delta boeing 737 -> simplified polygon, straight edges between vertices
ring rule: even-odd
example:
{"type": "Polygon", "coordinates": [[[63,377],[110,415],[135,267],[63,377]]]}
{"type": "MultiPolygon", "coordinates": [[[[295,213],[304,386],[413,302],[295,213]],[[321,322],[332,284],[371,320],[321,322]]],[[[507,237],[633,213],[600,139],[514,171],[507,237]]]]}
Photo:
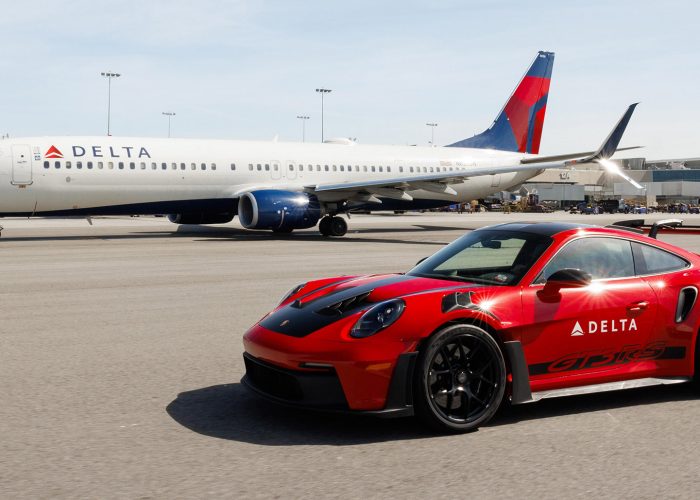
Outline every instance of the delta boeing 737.
{"type": "Polygon", "coordinates": [[[340,215],[355,210],[405,210],[434,208],[485,197],[492,193],[516,187],[545,169],[566,167],[570,160],[605,163],[616,150],[636,104],[630,106],[598,151],[544,157],[538,156],[555,53],[540,52],[491,126],[485,132],[444,147],[423,147],[360,145],[348,140],[331,140],[321,144],[214,140],[95,137],[28,137],[0,141],[0,217],[25,216],[55,217],[113,215],[167,214],[172,222],[182,224],[223,224],[238,216],[243,228],[285,232],[317,226],[324,236],[344,236],[348,224],[340,215]]]}

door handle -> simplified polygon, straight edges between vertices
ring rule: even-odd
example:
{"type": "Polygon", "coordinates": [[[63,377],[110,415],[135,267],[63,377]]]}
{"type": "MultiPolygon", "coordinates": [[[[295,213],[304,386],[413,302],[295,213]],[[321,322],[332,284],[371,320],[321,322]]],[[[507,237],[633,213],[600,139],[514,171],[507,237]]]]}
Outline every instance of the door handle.
{"type": "Polygon", "coordinates": [[[647,309],[649,305],[649,301],[639,301],[628,305],[627,308],[628,311],[637,312],[642,311],[647,309]]]}

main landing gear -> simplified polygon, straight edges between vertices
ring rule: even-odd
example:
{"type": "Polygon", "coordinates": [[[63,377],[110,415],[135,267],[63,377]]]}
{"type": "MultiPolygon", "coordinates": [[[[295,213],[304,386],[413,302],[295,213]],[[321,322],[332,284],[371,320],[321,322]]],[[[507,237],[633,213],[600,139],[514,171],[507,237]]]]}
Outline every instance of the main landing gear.
{"type": "Polygon", "coordinates": [[[327,237],[330,236],[337,237],[344,236],[347,232],[348,228],[347,223],[344,219],[338,216],[324,216],[319,223],[319,230],[322,235],[327,237]]]}

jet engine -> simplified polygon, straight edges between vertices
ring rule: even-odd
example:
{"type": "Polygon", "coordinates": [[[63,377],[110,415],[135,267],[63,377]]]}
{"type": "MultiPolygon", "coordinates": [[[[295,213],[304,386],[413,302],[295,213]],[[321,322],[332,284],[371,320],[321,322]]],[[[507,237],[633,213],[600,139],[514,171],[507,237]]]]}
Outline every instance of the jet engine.
{"type": "Polygon", "coordinates": [[[313,195],[306,193],[277,190],[259,190],[246,193],[239,198],[238,209],[239,220],[244,227],[250,229],[269,229],[280,232],[286,232],[298,229],[314,227],[317,223],[321,216],[321,209],[317,198],[313,195]]]}

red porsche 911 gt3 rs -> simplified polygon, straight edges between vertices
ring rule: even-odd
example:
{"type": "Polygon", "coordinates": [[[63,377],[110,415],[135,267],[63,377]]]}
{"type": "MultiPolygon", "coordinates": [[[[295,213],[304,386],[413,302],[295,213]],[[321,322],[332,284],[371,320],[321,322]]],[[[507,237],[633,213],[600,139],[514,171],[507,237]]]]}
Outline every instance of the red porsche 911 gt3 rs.
{"type": "Polygon", "coordinates": [[[566,223],[506,223],[469,232],[403,274],[332,278],[308,282],[293,289],[278,306],[244,334],[246,373],[242,380],[250,389],[274,401],[311,408],[395,416],[416,415],[436,429],[454,432],[472,431],[489,420],[506,397],[514,404],[565,395],[691,381],[697,372],[698,290],[700,283],[700,256],[623,227],[600,227],[566,223]]]}

